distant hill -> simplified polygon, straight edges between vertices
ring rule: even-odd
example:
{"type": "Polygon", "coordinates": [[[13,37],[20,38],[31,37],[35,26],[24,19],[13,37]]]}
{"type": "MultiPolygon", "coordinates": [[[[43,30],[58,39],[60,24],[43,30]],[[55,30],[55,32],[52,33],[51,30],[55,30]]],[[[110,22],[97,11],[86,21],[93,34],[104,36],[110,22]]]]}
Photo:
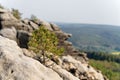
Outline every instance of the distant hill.
{"type": "Polygon", "coordinates": [[[73,36],[69,39],[73,44],[75,46],[79,49],[85,51],[89,51],[104,52],[116,52],[120,51],[120,28],[119,26],[105,25],[88,24],[76,24],[60,23],[55,23],[60,26],[63,31],[67,32],[72,34],[73,36]]]}

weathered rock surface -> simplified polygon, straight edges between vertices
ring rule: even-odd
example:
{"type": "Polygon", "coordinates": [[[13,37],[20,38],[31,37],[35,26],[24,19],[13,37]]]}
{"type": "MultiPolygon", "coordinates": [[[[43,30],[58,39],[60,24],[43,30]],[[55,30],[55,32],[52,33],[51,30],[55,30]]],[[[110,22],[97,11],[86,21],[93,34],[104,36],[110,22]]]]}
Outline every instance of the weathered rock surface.
{"type": "Polygon", "coordinates": [[[45,66],[41,64],[37,61],[31,58],[24,56],[22,50],[18,47],[16,42],[0,36],[0,80],[62,80],[62,78],[60,78],[60,77],[57,73],[50,69],[45,67],[45,66]]]}
{"type": "Polygon", "coordinates": [[[71,72],[76,76],[80,78],[81,79],[85,78],[89,80],[104,80],[104,76],[99,72],[97,72],[94,68],[89,65],[85,63],[81,63],[81,62],[76,60],[70,56],[63,56],[62,59],[62,63],[63,61],[62,65],[63,63],[62,67],[71,72]]]}
{"type": "Polygon", "coordinates": [[[24,55],[32,58],[36,56],[36,55],[37,54],[32,51],[27,50],[29,49],[23,48],[22,49],[24,55]]]}
{"type": "Polygon", "coordinates": [[[56,24],[52,23],[50,23],[51,27],[54,31],[60,31],[60,29],[56,24]]]}
{"type": "Polygon", "coordinates": [[[63,69],[63,68],[52,61],[51,60],[47,60],[49,61],[46,61],[45,65],[50,68],[52,69],[60,75],[63,79],[64,80],[80,80],[80,79],[72,75],[70,72],[66,71],[66,69],[63,69]]]}
{"type": "Polygon", "coordinates": [[[85,54],[83,53],[81,53],[73,47],[71,42],[67,41],[68,38],[72,36],[73,35],[63,32],[56,24],[52,23],[49,23],[45,21],[41,20],[34,21],[27,19],[21,20],[17,20],[8,10],[0,9],[0,52],[0,80],[105,80],[103,76],[100,72],[97,72],[94,68],[89,65],[88,64],[88,60],[85,54]],[[40,25],[44,25],[45,28],[56,33],[57,36],[59,40],[59,47],[64,47],[65,49],[64,55],[72,55],[70,56],[63,56],[61,60],[59,57],[57,61],[53,60],[48,60],[45,65],[45,66],[38,62],[40,60],[35,58],[38,57],[35,53],[32,53],[26,49],[28,48],[27,44],[28,42],[32,32],[37,29],[38,29],[40,25]],[[58,60],[59,64],[56,63],[58,60]],[[17,44],[15,42],[16,40],[17,44]],[[19,47],[17,45],[18,43],[19,47]],[[7,38],[2,38],[5,37],[7,38]]]}
{"type": "Polygon", "coordinates": [[[5,37],[16,41],[17,39],[16,38],[17,32],[15,28],[13,27],[11,28],[5,28],[1,30],[0,31],[0,35],[4,36],[5,37]]]}
{"type": "Polygon", "coordinates": [[[33,31],[34,30],[38,29],[38,25],[34,23],[31,21],[30,20],[28,24],[32,27],[33,31]]]}
{"type": "Polygon", "coordinates": [[[42,20],[39,20],[35,21],[32,22],[36,23],[38,26],[43,25],[44,25],[45,28],[51,31],[53,31],[53,29],[52,29],[50,24],[47,22],[42,20]]]}
{"type": "Polygon", "coordinates": [[[10,11],[4,9],[0,9],[0,15],[1,13],[0,17],[0,21],[1,21],[10,20],[8,21],[13,20],[17,20],[11,13],[10,11]]]}
{"type": "Polygon", "coordinates": [[[29,40],[29,38],[31,34],[26,31],[22,30],[18,30],[17,34],[18,44],[20,47],[24,48],[28,48],[27,44],[29,40]]]}

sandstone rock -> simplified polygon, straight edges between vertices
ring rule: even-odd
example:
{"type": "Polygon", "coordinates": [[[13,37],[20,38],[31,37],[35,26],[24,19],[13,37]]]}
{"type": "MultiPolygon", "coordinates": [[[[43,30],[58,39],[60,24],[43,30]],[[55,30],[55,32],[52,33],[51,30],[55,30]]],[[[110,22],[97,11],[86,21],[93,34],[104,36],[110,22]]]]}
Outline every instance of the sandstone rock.
{"type": "Polygon", "coordinates": [[[47,29],[51,31],[53,31],[53,29],[52,29],[50,24],[48,22],[41,20],[32,21],[38,25],[38,26],[42,25],[47,29]]]}
{"type": "Polygon", "coordinates": [[[82,66],[81,62],[75,60],[70,56],[63,56],[62,58],[63,62],[67,63],[71,63],[74,64],[75,67],[79,69],[78,70],[82,73],[84,73],[86,69],[84,66],[82,66]]]}
{"type": "Polygon", "coordinates": [[[33,29],[30,25],[22,24],[20,29],[16,29],[19,30],[23,30],[31,33],[32,31],[33,33],[33,29]]]}
{"type": "Polygon", "coordinates": [[[53,66],[53,70],[59,74],[63,79],[64,80],[81,80],[79,79],[68,72],[60,67],[61,66],[53,66]]]}
{"type": "Polygon", "coordinates": [[[60,31],[55,31],[55,32],[59,39],[65,41],[63,40],[67,40],[70,36],[70,34],[60,31]]]}
{"type": "Polygon", "coordinates": [[[29,40],[29,38],[31,35],[31,34],[27,32],[22,30],[18,30],[17,35],[18,43],[21,48],[28,48],[27,44],[29,40]]]}
{"type": "Polygon", "coordinates": [[[31,21],[28,22],[28,23],[33,29],[34,30],[38,29],[38,25],[34,23],[31,21]]]}
{"type": "Polygon", "coordinates": [[[52,23],[50,23],[51,27],[52,27],[53,31],[60,31],[61,30],[56,24],[52,23]]]}
{"type": "Polygon", "coordinates": [[[33,51],[31,51],[27,50],[26,48],[22,48],[23,53],[25,56],[32,57],[32,58],[37,56],[36,55],[33,51]]]}
{"type": "Polygon", "coordinates": [[[24,30],[30,32],[34,31],[33,30],[30,26],[22,23],[23,22],[17,21],[12,20],[10,21],[1,21],[1,24],[2,28],[11,28],[13,26],[18,30],[24,30]]]}
{"type": "Polygon", "coordinates": [[[64,41],[64,45],[68,46],[72,46],[72,42],[66,41],[64,41]]]}
{"type": "Polygon", "coordinates": [[[72,34],[68,34],[68,37],[72,37],[72,34]]]}
{"type": "Polygon", "coordinates": [[[16,41],[16,37],[17,33],[16,29],[13,27],[11,28],[5,28],[1,30],[0,31],[0,35],[2,35],[2,36],[16,41]]]}
{"type": "Polygon", "coordinates": [[[22,20],[23,23],[28,25],[29,21],[29,19],[26,19],[22,20]]]}
{"type": "MultiPolygon", "coordinates": [[[[76,60],[70,56],[64,56],[62,57],[63,63],[67,63],[72,64],[75,68],[79,76],[80,73],[80,75],[84,75],[84,77],[87,77],[88,79],[89,80],[104,80],[104,76],[99,72],[97,72],[94,68],[90,66],[86,63],[86,64],[81,63],[81,62],[76,60]],[[86,74],[87,75],[85,75],[85,74],[86,74]]],[[[70,65],[66,64],[64,65],[63,66],[63,67],[67,65],[67,67],[71,68],[70,67],[70,65]]],[[[69,70],[70,70],[70,69],[69,68],[69,70]]]]}
{"type": "Polygon", "coordinates": [[[47,66],[52,69],[60,75],[63,79],[64,80],[81,80],[79,79],[78,78],[74,76],[70,73],[64,69],[63,69],[58,65],[57,65],[53,62],[50,60],[49,60],[44,64],[47,66]]]}
{"type": "Polygon", "coordinates": [[[47,68],[37,61],[31,58],[24,56],[22,51],[17,45],[14,41],[8,39],[0,36],[0,80],[63,80],[57,73],[52,70],[48,68],[47,68]]]}
{"type": "Polygon", "coordinates": [[[0,21],[10,20],[8,21],[12,20],[16,20],[14,21],[18,20],[10,13],[10,11],[2,9],[0,9],[0,21]]]}
{"type": "Polygon", "coordinates": [[[75,56],[73,55],[77,53],[73,51],[77,50],[75,48],[75,47],[69,45],[69,46],[64,44],[66,51],[65,55],[66,54],[68,54],[73,56],[75,56]]]}
{"type": "Polygon", "coordinates": [[[4,13],[8,12],[8,10],[2,9],[0,7],[0,13],[4,13]]]}
{"type": "Polygon", "coordinates": [[[32,32],[33,30],[33,29],[30,25],[29,21],[31,21],[29,19],[25,19],[23,20],[22,21],[23,25],[22,26],[23,29],[21,29],[29,32],[32,32]]]}
{"type": "Polygon", "coordinates": [[[80,52],[78,51],[74,54],[73,55],[74,58],[82,63],[88,63],[89,58],[88,60],[86,53],[80,52]]]}
{"type": "Polygon", "coordinates": [[[49,31],[53,31],[49,23],[44,23],[46,22],[42,23],[46,29],[51,30],[49,31]]]}
{"type": "Polygon", "coordinates": [[[1,21],[1,24],[3,28],[8,27],[14,26],[15,28],[20,29],[22,25],[23,24],[19,21],[9,20],[11,21],[6,20],[5,21],[1,21]]]}

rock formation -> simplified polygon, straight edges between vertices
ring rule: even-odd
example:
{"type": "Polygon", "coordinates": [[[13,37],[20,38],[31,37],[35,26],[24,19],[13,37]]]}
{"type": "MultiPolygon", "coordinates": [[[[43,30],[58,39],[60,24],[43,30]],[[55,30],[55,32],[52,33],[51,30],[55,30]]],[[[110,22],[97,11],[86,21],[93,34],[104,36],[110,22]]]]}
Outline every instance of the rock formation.
{"type": "Polygon", "coordinates": [[[67,41],[68,38],[71,37],[71,34],[66,33],[61,30],[57,25],[53,23],[49,23],[42,20],[39,20],[35,21],[27,19],[22,20],[18,20],[10,13],[12,12],[2,9],[0,9],[0,52],[0,80],[106,80],[102,74],[101,72],[96,71],[93,67],[88,64],[88,60],[85,54],[78,51],[73,47],[71,42],[67,41]],[[40,58],[36,58],[37,55],[33,52],[31,52],[28,50],[26,49],[28,48],[27,44],[31,35],[32,34],[30,33],[39,28],[40,25],[44,25],[46,29],[55,32],[59,40],[59,45],[57,46],[64,47],[65,49],[64,55],[60,58],[55,59],[51,60],[49,59],[47,60],[45,65],[42,65],[39,61],[40,58]]]}
{"type": "Polygon", "coordinates": [[[12,40],[10,40],[6,38],[0,36],[0,80],[63,80],[58,74],[51,69],[46,67],[40,63],[38,61],[24,55],[23,54],[22,50],[18,47],[16,42],[12,40]]]}

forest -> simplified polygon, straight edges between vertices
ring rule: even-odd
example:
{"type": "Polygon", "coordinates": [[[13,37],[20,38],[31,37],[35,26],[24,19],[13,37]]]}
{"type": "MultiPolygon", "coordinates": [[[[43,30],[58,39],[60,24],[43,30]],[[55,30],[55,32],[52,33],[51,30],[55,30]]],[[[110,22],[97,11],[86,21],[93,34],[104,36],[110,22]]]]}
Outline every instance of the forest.
{"type": "Polygon", "coordinates": [[[107,53],[120,52],[120,28],[119,26],[107,25],[90,24],[85,24],[71,23],[57,23],[61,28],[64,31],[68,33],[71,33],[72,35],[72,37],[68,40],[72,42],[75,47],[83,51],[96,52],[103,52],[107,53]]]}

